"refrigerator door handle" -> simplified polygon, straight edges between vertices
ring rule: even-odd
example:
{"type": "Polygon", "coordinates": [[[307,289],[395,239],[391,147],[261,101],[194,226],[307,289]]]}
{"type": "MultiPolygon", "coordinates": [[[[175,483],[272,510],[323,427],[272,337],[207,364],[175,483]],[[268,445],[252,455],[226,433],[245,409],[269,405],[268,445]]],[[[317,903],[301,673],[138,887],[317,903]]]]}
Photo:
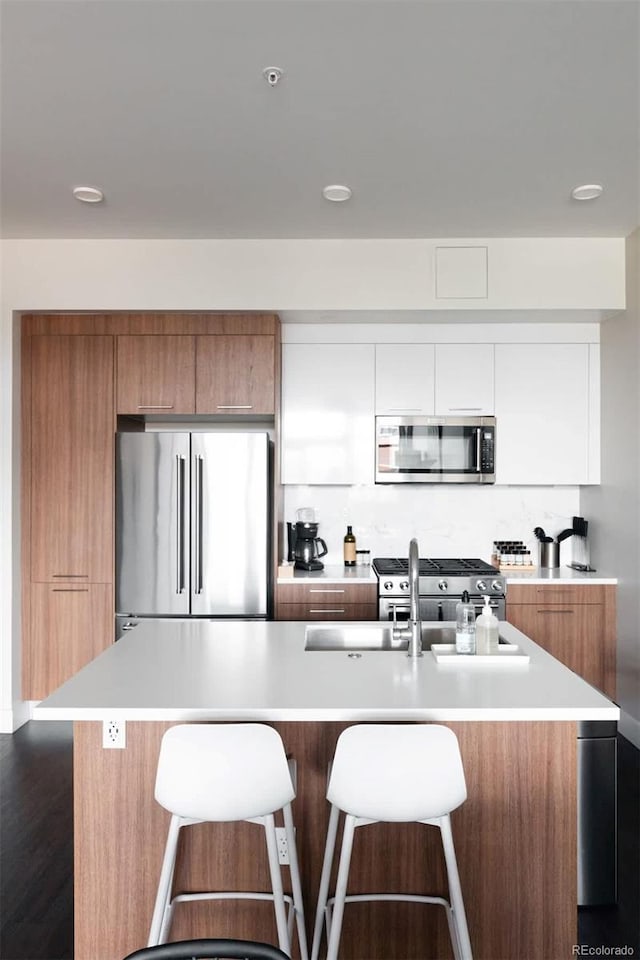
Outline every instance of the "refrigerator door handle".
{"type": "Polygon", "coordinates": [[[177,478],[176,489],[177,493],[176,516],[176,594],[182,594],[185,588],[184,547],[184,513],[185,509],[184,490],[185,464],[185,458],[178,453],[176,456],[176,474],[177,478]]]}
{"type": "Polygon", "coordinates": [[[196,454],[195,461],[196,470],[195,487],[195,590],[195,594],[201,594],[203,589],[203,555],[202,551],[203,543],[202,533],[203,529],[203,457],[196,454]]]}

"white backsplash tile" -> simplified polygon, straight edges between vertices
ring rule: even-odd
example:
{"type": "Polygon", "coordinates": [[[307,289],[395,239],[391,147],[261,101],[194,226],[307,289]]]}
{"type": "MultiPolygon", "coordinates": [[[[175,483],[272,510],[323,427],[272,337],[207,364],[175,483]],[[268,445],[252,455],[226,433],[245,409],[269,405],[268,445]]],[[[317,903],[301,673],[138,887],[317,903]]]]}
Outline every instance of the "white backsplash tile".
{"type": "MultiPolygon", "coordinates": [[[[548,535],[554,536],[570,525],[572,516],[579,514],[579,487],[544,487],[437,485],[399,485],[326,486],[286,486],[284,490],[285,520],[295,521],[296,510],[301,507],[314,507],[320,525],[319,534],[327,542],[328,552],[324,562],[328,564],[343,563],[343,539],[348,523],[353,526],[358,549],[369,549],[373,557],[406,556],[410,537],[417,536],[421,557],[476,557],[489,560],[493,541],[500,539],[522,540],[532,549],[532,556],[537,562],[537,543],[533,533],[534,527],[541,526],[548,535]]],[[[561,547],[561,564],[571,560],[571,548],[569,539],[561,547]]]]}

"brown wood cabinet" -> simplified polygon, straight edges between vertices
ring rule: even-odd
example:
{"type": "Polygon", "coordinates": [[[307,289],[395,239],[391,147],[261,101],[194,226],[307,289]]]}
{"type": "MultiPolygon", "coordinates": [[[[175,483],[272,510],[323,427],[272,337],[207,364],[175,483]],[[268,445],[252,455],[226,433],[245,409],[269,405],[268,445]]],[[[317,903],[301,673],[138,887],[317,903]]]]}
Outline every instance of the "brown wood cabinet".
{"type": "MultiPolygon", "coordinates": [[[[22,318],[22,597],[23,699],[42,699],[114,640],[114,442],[117,414],[142,419],[154,415],[270,415],[277,434],[279,424],[280,322],[276,314],[151,312],[25,314],[22,318]]],[[[283,507],[275,459],[272,561],[275,565],[280,549],[276,534],[283,507]]]]}
{"type": "Polygon", "coordinates": [[[197,337],[196,348],[196,412],[225,415],[273,415],[275,410],[275,341],[273,336],[259,335],[218,335],[197,337]]]}
{"type": "Polygon", "coordinates": [[[118,414],[142,415],[149,414],[195,414],[195,337],[175,335],[125,335],[117,337],[117,380],[116,409],[118,414]]]}
{"type": "Polygon", "coordinates": [[[30,642],[26,649],[25,676],[29,680],[28,699],[42,699],[103,651],[114,636],[113,603],[113,589],[111,584],[55,584],[37,583],[31,585],[31,631],[30,642]]]}
{"type": "Polygon", "coordinates": [[[308,582],[301,581],[297,583],[277,584],[277,619],[290,621],[295,620],[378,620],[377,586],[375,583],[323,583],[318,581],[308,582]]]}
{"type": "Polygon", "coordinates": [[[113,396],[113,338],[108,336],[54,336],[34,336],[31,341],[29,400],[31,426],[30,447],[31,581],[43,582],[65,580],[111,583],[113,578],[113,479],[114,473],[113,396]]]}
{"type": "Polygon", "coordinates": [[[55,333],[23,337],[23,383],[23,698],[40,700],[81,668],[113,639],[114,386],[114,342],[110,335],[68,335],[55,333]]]}
{"type": "Polygon", "coordinates": [[[565,584],[542,585],[528,584],[508,585],[506,619],[568,667],[611,698],[615,697],[615,585],[565,584]]]}

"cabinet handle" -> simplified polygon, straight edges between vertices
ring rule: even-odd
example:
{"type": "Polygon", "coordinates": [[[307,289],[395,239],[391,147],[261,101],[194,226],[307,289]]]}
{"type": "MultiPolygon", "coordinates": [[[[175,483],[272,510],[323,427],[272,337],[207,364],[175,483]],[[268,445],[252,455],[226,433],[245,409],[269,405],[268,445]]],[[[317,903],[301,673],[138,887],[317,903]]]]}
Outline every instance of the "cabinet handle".
{"type": "Polygon", "coordinates": [[[310,614],[325,613],[337,613],[344,614],[346,610],[342,609],[329,609],[325,608],[319,609],[311,609],[310,607],[309,612],[310,614]]]}
{"type": "MultiPolygon", "coordinates": [[[[563,595],[572,596],[573,591],[569,588],[567,589],[553,589],[552,593],[548,594],[549,597],[554,596],[565,596],[563,595]]],[[[546,593],[548,588],[542,587],[537,587],[536,590],[537,593],[546,593]]]]}
{"type": "Polygon", "coordinates": [[[242,405],[238,404],[234,405],[221,405],[217,405],[217,409],[251,409],[254,407],[251,405],[242,405]]]}
{"type": "Polygon", "coordinates": [[[386,408],[389,412],[396,413],[394,412],[403,413],[421,413],[423,408],[396,408],[391,407],[386,408]]]}
{"type": "Polygon", "coordinates": [[[81,578],[88,579],[88,574],[61,573],[62,574],[53,574],[53,579],[76,579],[81,578]]]}
{"type": "Polygon", "coordinates": [[[168,410],[173,409],[175,405],[138,405],[137,409],[147,409],[168,410]]]}
{"type": "Polygon", "coordinates": [[[478,412],[482,410],[482,407],[449,407],[448,410],[454,412],[459,411],[463,412],[464,411],[471,411],[478,412]]]}
{"type": "Polygon", "coordinates": [[[552,610],[544,609],[537,609],[536,613],[543,614],[573,614],[574,612],[573,610],[567,609],[552,610]]]}
{"type": "Polygon", "coordinates": [[[89,592],[87,587],[83,588],[60,588],[54,587],[51,592],[89,592]]]}
{"type": "Polygon", "coordinates": [[[345,593],[344,589],[330,589],[310,588],[309,593],[321,593],[323,594],[334,593],[344,594],[345,593]]]}

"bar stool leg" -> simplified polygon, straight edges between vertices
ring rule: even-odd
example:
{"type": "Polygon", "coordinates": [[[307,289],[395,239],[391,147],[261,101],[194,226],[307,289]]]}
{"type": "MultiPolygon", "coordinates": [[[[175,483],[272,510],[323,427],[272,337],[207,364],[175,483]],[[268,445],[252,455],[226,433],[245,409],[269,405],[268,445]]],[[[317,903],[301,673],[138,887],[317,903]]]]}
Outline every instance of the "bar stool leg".
{"type": "Polygon", "coordinates": [[[156,898],[149,935],[148,946],[153,946],[162,942],[161,938],[163,923],[171,896],[171,891],[176,860],[178,840],[181,822],[181,818],[176,815],[172,815],[169,827],[156,898]]]}
{"type": "Polygon", "coordinates": [[[291,805],[287,804],[283,809],[283,814],[289,852],[290,868],[294,906],[301,960],[308,960],[308,952],[302,891],[292,811],[291,805]]]}
{"type": "Polygon", "coordinates": [[[462,960],[473,960],[471,947],[455,852],[449,814],[439,819],[439,821],[447,870],[450,898],[456,931],[462,960]]]}
{"type": "Polygon", "coordinates": [[[325,910],[328,897],[329,885],[340,812],[338,806],[332,805],[331,809],[326,841],[316,912],[312,948],[311,960],[318,960],[322,935],[325,910]]]}
{"type": "Polygon", "coordinates": [[[280,949],[291,957],[291,945],[289,939],[281,872],[277,851],[277,845],[275,829],[275,823],[273,814],[263,816],[262,820],[264,825],[272,887],[279,944],[280,949]]]}
{"type": "Polygon", "coordinates": [[[334,903],[327,955],[327,960],[337,960],[342,925],[350,861],[357,818],[347,814],[345,819],[334,903]]]}

